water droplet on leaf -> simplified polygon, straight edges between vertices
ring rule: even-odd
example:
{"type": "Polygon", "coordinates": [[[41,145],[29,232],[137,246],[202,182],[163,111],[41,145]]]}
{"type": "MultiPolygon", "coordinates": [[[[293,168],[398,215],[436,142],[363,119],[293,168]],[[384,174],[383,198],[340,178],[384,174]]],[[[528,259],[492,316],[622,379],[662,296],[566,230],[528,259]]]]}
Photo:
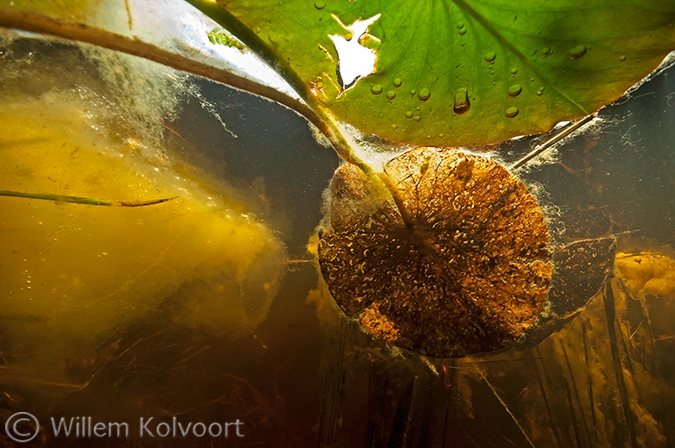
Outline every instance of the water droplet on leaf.
{"type": "Polygon", "coordinates": [[[572,48],[569,52],[569,57],[572,59],[577,59],[581,57],[586,54],[587,51],[587,47],[583,45],[579,45],[572,48]]]}
{"type": "Polygon", "coordinates": [[[412,118],[413,116],[413,112],[411,111],[406,111],[405,113],[405,117],[408,119],[412,118]]]}
{"type": "Polygon", "coordinates": [[[465,26],[463,22],[461,22],[457,24],[457,28],[460,29],[464,28],[464,26],[465,26]]]}
{"type": "Polygon", "coordinates": [[[393,90],[389,90],[386,94],[387,99],[392,100],[396,97],[396,92],[393,90]]]}
{"type": "Polygon", "coordinates": [[[413,117],[414,121],[419,122],[421,120],[421,116],[420,115],[416,115],[413,117]]]}
{"type": "Polygon", "coordinates": [[[542,53],[545,57],[550,55],[551,53],[552,55],[552,49],[549,47],[545,47],[542,49],[542,53]]]}
{"type": "Polygon", "coordinates": [[[383,90],[383,87],[379,84],[373,84],[370,89],[372,94],[377,95],[381,94],[383,90]]]}
{"type": "Polygon", "coordinates": [[[425,101],[430,98],[430,93],[429,89],[425,88],[421,89],[418,95],[419,99],[423,101],[425,101]]]}
{"type": "Polygon", "coordinates": [[[518,73],[518,69],[514,67],[510,69],[510,74],[513,75],[514,75],[518,73]]]}
{"type": "Polygon", "coordinates": [[[622,62],[626,60],[627,59],[626,55],[621,55],[619,58],[622,62]]]}
{"type": "Polygon", "coordinates": [[[326,3],[323,1],[316,1],[314,4],[315,8],[319,10],[323,9],[326,7],[326,3]]]}
{"type": "Polygon", "coordinates": [[[520,84],[515,84],[508,88],[508,95],[511,97],[515,97],[519,95],[522,91],[522,88],[520,84]]]}
{"type": "Polygon", "coordinates": [[[393,86],[396,87],[400,87],[402,84],[402,79],[397,77],[393,81],[393,86]]]}
{"type": "Polygon", "coordinates": [[[492,51],[488,52],[487,52],[484,57],[487,62],[491,63],[495,61],[496,57],[496,53],[492,51]]]}
{"type": "Polygon", "coordinates": [[[466,88],[461,88],[457,90],[457,91],[454,97],[453,104],[453,112],[458,115],[466,113],[470,109],[470,104],[468,96],[468,92],[466,88]]]}
{"type": "Polygon", "coordinates": [[[510,108],[506,109],[505,115],[510,118],[512,118],[519,114],[519,109],[516,107],[508,107],[510,108]]]}
{"type": "Polygon", "coordinates": [[[545,89],[544,87],[539,87],[539,88],[536,93],[539,97],[540,96],[544,93],[545,89]]]}
{"type": "Polygon", "coordinates": [[[460,35],[465,35],[466,33],[466,29],[463,28],[458,31],[460,35]]]}

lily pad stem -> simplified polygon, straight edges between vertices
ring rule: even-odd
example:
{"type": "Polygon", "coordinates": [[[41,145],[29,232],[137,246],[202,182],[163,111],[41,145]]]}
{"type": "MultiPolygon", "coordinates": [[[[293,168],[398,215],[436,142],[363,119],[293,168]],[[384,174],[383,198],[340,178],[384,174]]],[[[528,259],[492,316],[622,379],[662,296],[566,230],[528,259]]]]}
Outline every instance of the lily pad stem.
{"type": "Polygon", "coordinates": [[[291,67],[287,62],[278,57],[273,48],[268,45],[259,35],[233,15],[222,5],[212,0],[185,0],[224,28],[243,43],[270,67],[282,77],[301,98],[311,111],[310,115],[296,110],[307,118],[330,142],[340,157],[346,161],[359,166],[369,177],[373,177],[374,171],[370,166],[357,155],[343,134],[336,120],[328,110],[323,107],[309,87],[291,67]]]}
{"type": "Polygon", "coordinates": [[[275,58],[273,52],[251,31],[219,5],[212,1],[196,0],[186,0],[191,4],[210,17],[241,40],[285,79],[304,101],[301,101],[264,84],[163,49],[135,38],[122,35],[84,24],[71,22],[36,12],[4,7],[0,7],[0,27],[9,28],[55,36],[79,42],[87,43],[147,59],[173,68],[200,76],[270,99],[287,107],[303,116],[319,130],[330,142],[341,158],[358,166],[370,176],[373,172],[372,168],[357,156],[342,133],[335,120],[329,112],[321,107],[315,97],[301,79],[288,67],[275,58]]]}

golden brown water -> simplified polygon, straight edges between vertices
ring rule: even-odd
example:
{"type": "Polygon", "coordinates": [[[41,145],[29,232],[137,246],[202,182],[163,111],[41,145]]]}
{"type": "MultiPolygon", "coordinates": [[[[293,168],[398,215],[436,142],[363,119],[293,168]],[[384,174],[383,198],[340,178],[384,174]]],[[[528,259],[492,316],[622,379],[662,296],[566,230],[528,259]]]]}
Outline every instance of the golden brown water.
{"type": "Polygon", "coordinates": [[[190,325],[205,326],[219,333],[250,331],[263,319],[277,290],[285,256],[283,246],[263,223],[247,215],[244,207],[202,184],[168,160],[169,156],[159,151],[141,147],[141,143],[129,138],[124,144],[110,141],[99,127],[96,105],[69,92],[48,92],[39,99],[5,99],[0,114],[4,130],[0,140],[3,151],[2,188],[34,193],[45,192],[129,201],[141,201],[159,198],[176,198],[165,203],[142,207],[102,207],[7,197],[2,198],[3,220],[0,264],[4,273],[0,295],[3,299],[2,318],[22,327],[25,322],[40,322],[41,331],[31,331],[31,338],[41,339],[53,332],[66,332],[68,339],[100,340],[112,329],[122,327],[158,306],[163,300],[177,292],[184,296],[184,309],[175,319],[190,325]],[[256,293],[257,305],[251,305],[245,288],[260,285],[256,293]]]}

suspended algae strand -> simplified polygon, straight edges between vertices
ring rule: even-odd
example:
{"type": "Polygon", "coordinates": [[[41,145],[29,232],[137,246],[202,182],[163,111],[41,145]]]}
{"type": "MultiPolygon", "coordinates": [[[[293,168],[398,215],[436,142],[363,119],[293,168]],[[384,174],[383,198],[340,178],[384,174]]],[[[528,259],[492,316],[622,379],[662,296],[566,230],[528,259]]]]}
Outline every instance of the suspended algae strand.
{"type": "Polygon", "coordinates": [[[552,273],[546,225],[538,205],[522,183],[494,162],[482,157],[430,148],[417,148],[393,159],[384,167],[395,200],[381,196],[366,177],[354,165],[346,164],[338,169],[331,183],[330,215],[319,232],[319,259],[322,273],[335,300],[347,315],[355,319],[368,331],[396,345],[433,357],[454,357],[501,348],[518,339],[532,326],[546,298],[552,273]]]}
{"type": "Polygon", "coordinates": [[[208,37],[209,41],[213,44],[217,44],[238,49],[242,52],[244,52],[246,48],[241,42],[232,36],[225,30],[221,28],[215,28],[210,32],[208,33],[208,37]]]}
{"type": "Polygon", "coordinates": [[[85,197],[63,195],[40,193],[28,193],[5,190],[0,190],[0,196],[15,197],[44,200],[48,200],[56,202],[63,202],[87,205],[112,206],[133,207],[139,207],[160,204],[177,198],[177,196],[150,200],[138,201],[120,201],[104,200],[85,197]]]}

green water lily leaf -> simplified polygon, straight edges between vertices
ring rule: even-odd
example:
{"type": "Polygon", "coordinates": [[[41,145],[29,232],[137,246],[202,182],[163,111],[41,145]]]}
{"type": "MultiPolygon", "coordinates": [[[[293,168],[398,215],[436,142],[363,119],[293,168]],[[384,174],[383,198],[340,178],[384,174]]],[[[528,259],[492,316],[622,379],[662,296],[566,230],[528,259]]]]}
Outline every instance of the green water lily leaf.
{"type": "Polygon", "coordinates": [[[250,30],[255,44],[276,57],[280,67],[297,75],[308,89],[339,118],[368,133],[373,133],[392,140],[415,144],[472,146],[499,142],[514,136],[548,130],[558,122],[584,116],[620,96],[627,89],[655,68],[675,45],[675,0],[640,0],[625,2],[610,0],[419,0],[218,0],[223,8],[240,22],[241,28],[250,30]],[[338,76],[338,65],[348,62],[346,57],[339,59],[335,42],[375,53],[375,72],[359,78],[346,90],[342,84],[350,84],[347,76],[338,76]],[[346,28],[355,22],[370,19],[371,25],[360,38],[346,28]]]}

